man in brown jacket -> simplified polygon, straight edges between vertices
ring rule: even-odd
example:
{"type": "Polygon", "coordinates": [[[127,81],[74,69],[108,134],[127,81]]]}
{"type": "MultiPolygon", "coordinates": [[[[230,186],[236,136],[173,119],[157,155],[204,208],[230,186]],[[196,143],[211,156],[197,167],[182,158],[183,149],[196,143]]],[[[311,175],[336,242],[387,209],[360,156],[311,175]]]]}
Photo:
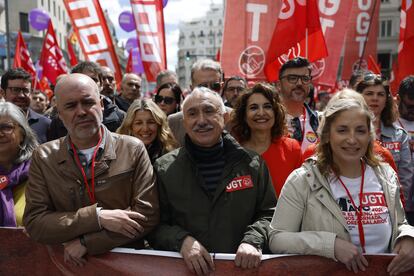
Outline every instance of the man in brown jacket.
{"type": "Polygon", "coordinates": [[[77,265],[82,265],[86,262],[83,256],[103,253],[117,247],[142,238],[159,222],[158,193],[155,184],[155,178],[151,164],[144,145],[137,138],[111,133],[102,124],[102,112],[103,108],[97,84],[86,75],[73,73],[60,80],[55,89],[58,113],[68,131],[68,136],[47,143],[37,148],[33,156],[29,176],[29,183],[26,189],[26,205],[24,217],[24,224],[30,237],[37,241],[48,244],[64,243],[65,261],[77,265]]]}

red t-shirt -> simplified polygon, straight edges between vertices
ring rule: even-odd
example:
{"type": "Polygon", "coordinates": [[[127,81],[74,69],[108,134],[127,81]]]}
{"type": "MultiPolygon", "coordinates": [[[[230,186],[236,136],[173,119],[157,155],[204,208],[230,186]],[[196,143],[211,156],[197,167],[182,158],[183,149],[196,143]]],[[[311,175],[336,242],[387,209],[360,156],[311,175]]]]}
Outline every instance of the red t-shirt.
{"type": "Polygon", "coordinates": [[[297,140],[286,137],[281,137],[281,138],[274,140],[266,151],[262,155],[262,157],[265,161],[269,169],[276,195],[278,197],[285,182],[290,173],[301,166],[303,162],[301,150],[301,147],[297,140]]]}

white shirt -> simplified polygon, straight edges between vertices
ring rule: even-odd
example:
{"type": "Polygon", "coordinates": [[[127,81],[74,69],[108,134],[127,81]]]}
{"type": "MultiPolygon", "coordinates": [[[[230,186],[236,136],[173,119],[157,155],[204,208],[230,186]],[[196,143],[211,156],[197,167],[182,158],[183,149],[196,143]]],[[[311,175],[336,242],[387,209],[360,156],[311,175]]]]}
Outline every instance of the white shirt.
{"type": "MultiPolygon", "coordinates": [[[[363,204],[363,213],[362,218],[365,240],[365,247],[366,253],[374,254],[377,253],[387,253],[389,244],[391,238],[392,230],[388,208],[383,190],[372,168],[367,165],[365,172],[362,202],[363,204]]],[[[338,204],[347,223],[352,243],[361,248],[358,226],[358,221],[357,214],[343,186],[336,177],[331,177],[330,186],[334,197],[338,204]]],[[[341,179],[349,191],[357,207],[360,205],[359,195],[361,182],[361,177],[355,178],[348,178],[341,176],[341,179]]]]}

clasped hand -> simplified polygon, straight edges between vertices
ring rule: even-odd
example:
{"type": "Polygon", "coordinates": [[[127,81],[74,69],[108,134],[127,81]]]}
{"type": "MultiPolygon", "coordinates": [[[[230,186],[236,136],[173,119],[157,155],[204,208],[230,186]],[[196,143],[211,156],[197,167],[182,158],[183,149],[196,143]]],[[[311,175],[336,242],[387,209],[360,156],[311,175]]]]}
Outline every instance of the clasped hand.
{"type": "Polygon", "coordinates": [[[114,232],[119,233],[127,237],[132,239],[136,237],[144,231],[144,228],[136,221],[143,221],[144,223],[148,219],[143,215],[137,212],[126,210],[117,209],[115,210],[100,210],[99,214],[99,218],[101,226],[106,230],[114,232]]]}

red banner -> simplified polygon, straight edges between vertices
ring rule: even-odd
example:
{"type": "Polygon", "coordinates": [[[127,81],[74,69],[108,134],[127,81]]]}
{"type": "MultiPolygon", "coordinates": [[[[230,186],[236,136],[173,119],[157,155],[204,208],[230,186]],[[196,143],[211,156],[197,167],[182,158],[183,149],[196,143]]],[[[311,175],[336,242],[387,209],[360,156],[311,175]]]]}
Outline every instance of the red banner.
{"type": "Polygon", "coordinates": [[[64,0],[64,3],[72,24],[75,33],[79,40],[81,48],[86,60],[98,63],[103,66],[107,66],[113,70],[117,83],[121,83],[122,75],[115,50],[110,33],[107,26],[105,18],[98,0],[64,0]]]}
{"type": "Polygon", "coordinates": [[[406,76],[414,74],[414,6],[412,1],[403,0],[401,7],[401,15],[400,32],[398,53],[398,57],[396,69],[398,69],[394,72],[395,82],[395,87],[398,87],[400,83],[406,76]]]}
{"type": "Polygon", "coordinates": [[[67,50],[69,58],[69,59],[71,66],[75,66],[78,62],[75,52],[72,46],[72,44],[70,38],[67,38],[66,40],[67,46],[67,50]]]}
{"type": "Polygon", "coordinates": [[[36,78],[36,71],[29,52],[22,35],[20,31],[19,30],[16,44],[15,53],[13,65],[13,68],[21,67],[25,70],[35,78],[36,78]]]}
{"type": "Polygon", "coordinates": [[[283,2],[279,15],[276,27],[273,33],[272,39],[268,48],[265,69],[265,75],[269,81],[274,81],[278,80],[279,67],[288,60],[300,56],[305,57],[312,62],[327,56],[328,54],[319,19],[319,12],[317,0],[288,0],[283,2]]]}
{"type": "Polygon", "coordinates": [[[242,76],[251,81],[266,80],[263,69],[265,64],[266,54],[276,23],[281,5],[281,1],[258,0],[227,0],[226,4],[224,30],[223,40],[220,57],[222,67],[227,76],[237,75],[242,76]]]}
{"type": "Polygon", "coordinates": [[[44,39],[42,50],[39,63],[42,68],[43,72],[43,76],[47,78],[51,83],[55,84],[57,76],[67,73],[68,69],[62,52],[60,48],[53,28],[52,21],[50,20],[48,25],[48,29],[46,35],[44,39]]]}
{"type": "MultiPolygon", "coordinates": [[[[0,228],[0,239],[3,243],[0,247],[0,275],[80,275],[84,276],[93,275],[180,275],[187,276],[195,275],[187,267],[183,259],[179,257],[178,253],[145,250],[120,249],[96,256],[87,256],[86,264],[81,267],[69,264],[64,261],[63,245],[48,246],[32,241],[23,233],[22,229],[8,228],[0,228]],[[178,255],[174,257],[166,257],[173,254],[178,255]]],[[[211,275],[221,276],[234,275],[242,276],[305,275],[310,276],[325,275],[348,276],[350,272],[343,263],[319,256],[287,255],[263,255],[261,263],[258,268],[244,269],[236,266],[234,260],[234,254],[213,254],[215,270],[211,275]],[[227,255],[221,259],[220,255],[227,255]]],[[[386,268],[394,257],[390,255],[364,255],[368,261],[366,270],[357,274],[378,276],[389,275],[386,268]]],[[[398,275],[413,275],[414,269],[398,275]]]]}
{"type": "Polygon", "coordinates": [[[348,23],[350,27],[347,33],[344,60],[344,64],[342,74],[342,79],[349,79],[353,71],[361,69],[365,70],[368,69],[368,59],[369,55],[376,56],[377,54],[377,45],[378,23],[379,11],[381,0],[355,0],[352,10],[352,14],[348,23]]]}
{"type": "Polygon", "coordinates": [[[149,82],[154,82],[158,73],[166,69],[167,65],[166,58],[165,37],[163,11],[163,4],[161,0],[131,0],[131,5],[135,20],[138,40],[139,42],[139,46],[146,77],[149,82]]]}
{"type": "Polygon", "coordinates": [[[313,63],[312,66],[313,84],[334,88],[336,84],[339,65],[341,56],[341,52],[344,44],[345,37],[348,27],[348,21],[354,0],[324,0],[319,2],[319,11],[322,30],[324,34],[327,47],[329,50],[329,56],[313,63]]]}

